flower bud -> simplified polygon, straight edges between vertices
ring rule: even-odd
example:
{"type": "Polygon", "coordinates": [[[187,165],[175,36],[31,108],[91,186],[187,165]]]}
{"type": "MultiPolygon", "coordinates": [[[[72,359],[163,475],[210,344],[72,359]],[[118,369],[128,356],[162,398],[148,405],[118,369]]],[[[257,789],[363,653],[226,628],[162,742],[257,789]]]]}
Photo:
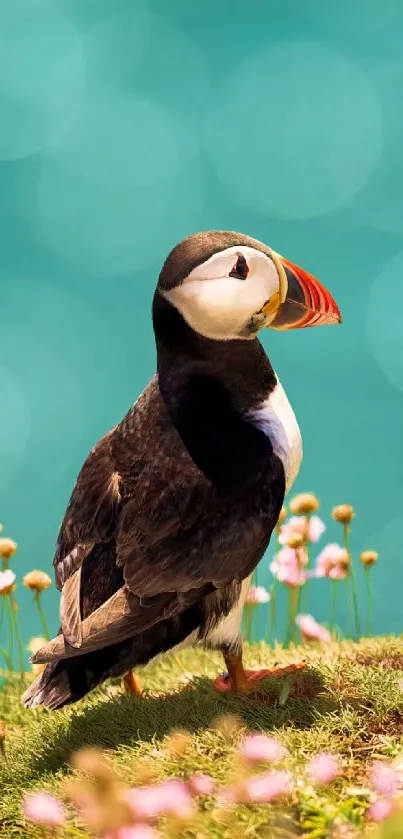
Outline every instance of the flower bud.
{"type": "Polygon", "coordinates": [[[11,594],[15,590],[16,586],[15,584],[16,576],[9,568],[5,570],[0,572],[0,596],[11,594]]]}
{"type": "Polygon", "coordinates": [[[369,550],[367,551],[363,551],[360,555],[360,560],[365,568],[369,568],[377,562],[378,558],[378,552],[369,550]]]}
{"type": "Polygon", "coordinates": [[[17,543],[10,538],[2,537],[0,540],[0,556],[2,559],[9,560],[13,556],[17,549],[17,543]]]}
{"type": "Polygon", "coordinates": [[[286,544],[291,548],[296,549],[300,547],[304,544],[304,538],[302,534],[296,531],[290,533],[286,540],[286,544]]]}
{"type": "Polygon", "coordinates": [[[290,509],[293,514],[300,515],[308,515],[316,512],[319,508],[319,501],[313,493],[301,493],[293,498],[290,502],[290,509]]]}
{"type": "Polygon", "coordinates": [[[342,504],[334,507],[332,511],[332,518],[339,523],[344,524],[348,524],[352,521],[355,516],[355,512],[351,504],[342,504]]]}
{"type": "Polygon", "coordinates": [[[27,588],[34,591],[38,592],[42,592],[50,587],[52,583],[51,579],[45,572],[38,570],[34,570],[26,574],[23,578],[23,585],[27,588]]]}

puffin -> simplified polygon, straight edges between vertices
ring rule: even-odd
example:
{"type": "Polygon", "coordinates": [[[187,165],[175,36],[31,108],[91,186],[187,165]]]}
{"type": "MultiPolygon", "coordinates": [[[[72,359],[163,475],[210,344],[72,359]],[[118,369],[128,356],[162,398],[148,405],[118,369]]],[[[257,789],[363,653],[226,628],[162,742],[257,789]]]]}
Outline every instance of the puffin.
{"type": "Polygon", "coordinates": [[[221,651],[227,671],[213,680],[217,690],[243,693],[254,689],[270,670],[245,670],[242,658],[242,613],[252,574],[267,549],[287,492],[296,478],[302,458],[301,436],[296,417],[258,335],[265,328],[282,331],[342,322],[336,300],[316,278],[253,237],[232,231],[205,231],[188,236],[171,250],[160,273],[151,308],[157,359],[157,373],[121,421],[94,446],[78,474],[58,536],[53,564],[56,584],[61,593],[59,633],[32,657],[33,663],[45,665],[22,697],[25,706],[55,709],[77,701],[110,677],[122,677],[129,692],[142,693],[136,670],[162,654],[190,645],[221,651]]]}

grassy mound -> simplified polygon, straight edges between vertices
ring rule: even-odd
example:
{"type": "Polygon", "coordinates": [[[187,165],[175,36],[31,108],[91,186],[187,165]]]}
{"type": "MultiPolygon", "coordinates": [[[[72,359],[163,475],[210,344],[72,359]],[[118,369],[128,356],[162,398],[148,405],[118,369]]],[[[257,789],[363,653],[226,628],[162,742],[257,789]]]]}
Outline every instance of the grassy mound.
{"type": "MultiPolygon", "coordinates": [[[[246,699],[218,695],[209,680],[223,669],[221,656],[187,649],[176,657],[166,656],[144,669],[141,675],[145,694],[140,698],[125,695],[118,684],[106,685],[75,706],[54,713],[44,710],[26,711],[20,706],[21,682],[19,676],[5,682],[0,693],[0,719],[6,722],[5,756],[0,759],[0,837],[41,837],[44,831],[26,824],[21,812],[21,797],[27,788],[45,788],[63,796],[63,779],[73,771],[68,763],[72,753],[86,745],[97,745],[109,750],[110,760],[123,779],[130,784],[167,777],[187,777],[195,772],[205,772],[223,783],[231,775],[233,744],[213,722],[225,714],[237,714],[246,728],[274,733],[289,749],[288,767],[300,778],[292,802],[296,834],[321,838],[329,835],[329,825],[338,813],[359,825],[366,808],[365,786],[368,764],[375,758],[398,755],[403,745],[403,642],[397,637],[328,644],[319,648],[305,647],[272,650],[263,644],[250,645],[245,651],[245,661],[250,668],[304,659],[308,667],[288,680],[278,678],[268,681],[258,695],[246,699]],[[308,757],[321,750],[331,751],[343,758],[343,775],[330,787],[317,790],[304,781],[303,768],[308,757]],[[190,745],[179,758],[167,745],[169,732],[182,727],[191,733],[190,745]]],[[[236,815],[240,836],[256,837],[269,836],[270,808],[239,806],[236,815]]],[[[212,836],[216,839],[234,834],[235,830],[212,814],[208,799],[204,805],[202,830],[185,832],[188,837],[212,836]]],[[[90,835],[73,819],[63,831],[63,837],[84,837],[90,835]]]]}

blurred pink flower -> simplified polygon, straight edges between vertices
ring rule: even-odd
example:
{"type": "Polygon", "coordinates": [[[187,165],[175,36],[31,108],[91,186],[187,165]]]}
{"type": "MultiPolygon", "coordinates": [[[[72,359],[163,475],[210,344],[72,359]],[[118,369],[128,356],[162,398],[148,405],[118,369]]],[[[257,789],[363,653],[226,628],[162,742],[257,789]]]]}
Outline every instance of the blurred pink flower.
{"type": "Polygon", "coordinates": [[[9,593],[13,590],[15,581],[17,576],[9,569],[4,570],[6,571],[0,571],[0,595],[4,595],[9,593]]]}
{"type": "Polygon", "coordinates": [[[374,790],[381,796],[391,796],[396,792],[400,785],[398,774],[392,766],[380,761],[375,761],[372,766],[370,772],[370,783],[374,790]]]}
{"type": "Polygon", "coordinates": [[[330,784],[340,774],[340,764],[338,758],[328,753],[323,752],[316,755],[310,760],[307,767],[309,776],[312,781],[319,784],[330,784]]]}
{"type": "Polygon", "coordinates": [[[262,734],[251,734],[246,736],[241,743],[240,752],[242,756],[246,761],[251,763],[258,762],[276,762],[281,760],[286,756],[287,752],[284,746],[277,740],[273,737],[262,734]]]}
{"type": "Polygon", "coordinates": [[[270,803],[279,799],[287,795],[292,789],[292,782],[290,774],[284,770],[277,770],[254,776],[250,778],[244,783],[243,790],[243,799],[248,803],[270,803]]]}
{"type": "Polygon", "coordinates": [[[250,605],[255,605],[264,604],[270,601],[271,597],[270,593],[262,586],[251,586],[247,596],[246,603],[250,605]]]}
{"type": "Polygon", "coordinates": [[[290,586],[301,586],[305,584],[308,578],[308,574],[304,569],[308,562],[308,557],[304,548],[299,548],[296,550],[286,546],[279,551],[275,556],[274,560],[269,567],[271,571],[278,581],[290,586]]]}
{"type": "Polygon", "coordinates": [[[327,527],[325,525],[318,515],[314,515],[309,518],[309,523],[304,516],[293,516],[281,527],[279,537],[280,544],[287,545],[289,539],[296,533],[304,537],[307,536],[309,542],[318,542],[327,527]]]}
{"type": "Polygon", "coordinates": [[[139,824],[124,826],[118,829],[117,833],[113,834],[108,833],[103,835],[103,839],[158,839],[158,834],[152,827],[146,824],[139,824]]]}
{"type": "Polygon", "coordinates": [[[317,622],[311,614],[301,614],[296,617],[295,621],[303,638],[307,640],[317,640],[325,643],[331,641],[331,635],[327,628],[326,628],[317,622]]]}
{"type": "Polygon", "coordinates": [[[213,778],[206,774],[193,775],[189,780],[189,786],[192,792],[197,795],[210,795],[214,792],[215,786],[215,782],[213,778]]]}
{"type": "Polygon", "coordinates": [[[349,564],[349,557],[346,549],[335,543],[330,543],[323,548],[318,556],[316,562],[315,576],[320,577],[327,577],[333,579],[344,579],[348,576],[349,564]]]}
{"type": "Polygon", "coordinates": [[[190,793],[186,785],[179,781],[173,780],[169,780],[151,786],[134,788],[127,791],[126,795],[126,799],[133,812],[134,816],[141,819],[154,819],[164,814],[168,814],[176,816],[180,818],[187,818],[192,815],[194,807],[190,793]]]}
{"type": "Polygon", "coordinates": [[[31,793],[26,795],[23,801],[23,811],[26,818],[34,823],[52,828],[53,827],[58,827],[64,824],[66,818],[64,809],[61,803],[52,795],[43,791],[31,793]]]}
{"type": "Polygon", "coordinates": [[[393,800],[386,798],[379,798],[371,804],[368,809],[367,814],[369,819],[375,822],[380,822],[384,821],[394,812],[395,808],[395,803],[393,800]]]}

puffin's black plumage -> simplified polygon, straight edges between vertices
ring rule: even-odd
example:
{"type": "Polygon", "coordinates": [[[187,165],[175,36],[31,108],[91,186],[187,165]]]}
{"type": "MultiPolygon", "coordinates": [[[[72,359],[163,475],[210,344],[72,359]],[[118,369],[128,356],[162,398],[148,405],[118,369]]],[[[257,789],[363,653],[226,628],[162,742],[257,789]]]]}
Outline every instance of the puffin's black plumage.
{"type": "Polygon", "coordinates": [[[49,663],[23,697],[27,706],[42,704],[54,709],[75,701],[109,676],[121,675],[183,641],[192,633],[207,644],[210,631],[238,600],[242,581],[252,573],[267,547],[285,496],[284,466],[274,452],[269,437],[245,419],[245,412],[259,406],[275,387],[277,379],[258,340],[214,341],[197,334],[161,293],[179,284],[192,268],[219,250],[241,243],[271,253],[260,243],[238,234],[216,233],[193,236],[170,254],[161,273],[153,305],[153,321],[157,347],[158,373],[121,422],[95,446],[80,471],[61,527],[54,560],[56,583],[62,591],[61,611],[62,629],[33,659],[49,663]]]}

